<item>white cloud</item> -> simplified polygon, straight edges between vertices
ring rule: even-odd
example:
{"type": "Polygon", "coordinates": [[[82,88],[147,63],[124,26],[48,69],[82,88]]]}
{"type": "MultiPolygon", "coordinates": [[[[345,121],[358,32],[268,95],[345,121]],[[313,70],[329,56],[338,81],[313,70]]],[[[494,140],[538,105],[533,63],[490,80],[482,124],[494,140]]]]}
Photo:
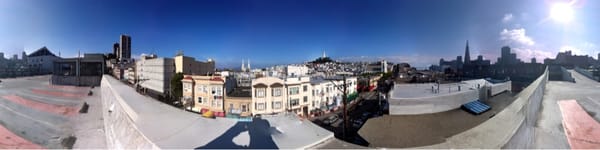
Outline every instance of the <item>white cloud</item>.
{"type": "Polygon", "coordinates": [[[132,58],[137,60],[141,58],[142,56],[146,56],[150,54],[142,53],[140,54],[136,54],[132,55],[132,58]]]}
{"type": "Polygon", "coordinates": [[[503,29],[500,33],[500,38],[501,40],[506,42],[506,44],[517,44],[527,46],[533,46],[535,43],[532,38],[526,35],[526,30],[523,28],[520,28],[516,29],[507,30],[509,29],[503,29]]]}
{"type": "Polygon", "coordinates": [[[518,47],[514,48],[511,48],[511,52],[512,50],[522,61],[526,62],[530,62],[531,57],[532,58],[536,58],[538,63],[543,61],[543,59],[548,58],[554,58],[556,53],[548,51],[541,50],[532,48],[522,47],[518,47]]]}
{"type": "Polygon", "coordinates": [[[510,13],[506,14],[505,14],[502,20],[503,23],[507,23],[511,21],[512,19],[513,21],[513,15],[510,13]]]}

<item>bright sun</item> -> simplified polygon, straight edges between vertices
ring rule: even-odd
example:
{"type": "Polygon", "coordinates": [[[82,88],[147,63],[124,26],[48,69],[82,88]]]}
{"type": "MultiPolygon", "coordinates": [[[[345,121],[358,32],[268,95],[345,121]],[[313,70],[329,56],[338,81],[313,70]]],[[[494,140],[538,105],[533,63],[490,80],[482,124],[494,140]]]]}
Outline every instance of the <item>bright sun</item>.
{"type": "Polygon", "coordinates": [[[551,9],[550,15],[553,20],[563,23],[567,23],[573,20],[574,16],[574,12],[573,9],[570,4],[566,3],[557,3],[553,5],[551,9]]]}

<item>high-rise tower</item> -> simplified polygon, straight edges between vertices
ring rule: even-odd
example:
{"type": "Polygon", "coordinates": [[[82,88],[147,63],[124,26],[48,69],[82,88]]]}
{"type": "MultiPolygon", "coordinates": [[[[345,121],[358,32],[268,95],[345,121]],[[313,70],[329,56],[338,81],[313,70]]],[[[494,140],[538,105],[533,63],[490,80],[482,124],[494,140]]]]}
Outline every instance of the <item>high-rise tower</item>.
{"type": "Polygon", "coordinates": [[[468,41],[467,39],[466,44],[465,53],[464,60],[464,64],[470,64],[470,55],[468,41]]]}
{"type": "Polygon", "coordinates": [[[121,35],[120,38],[120,43],[118,59],[121,61],[128,60],[131,58],[131,37],[127,35],[121,35]]]}

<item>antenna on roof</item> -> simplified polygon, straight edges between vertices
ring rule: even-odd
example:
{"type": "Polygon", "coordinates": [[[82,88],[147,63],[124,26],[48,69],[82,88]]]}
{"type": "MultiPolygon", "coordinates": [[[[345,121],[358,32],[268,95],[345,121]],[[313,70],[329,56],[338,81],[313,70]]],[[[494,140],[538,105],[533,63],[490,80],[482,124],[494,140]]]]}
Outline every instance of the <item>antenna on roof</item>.
{"type": "Polygon", "coordinates": [[[178,56],[183,56],[183,51],[182,50],[178,50],[177,54],[175,55],[178,56]]]}

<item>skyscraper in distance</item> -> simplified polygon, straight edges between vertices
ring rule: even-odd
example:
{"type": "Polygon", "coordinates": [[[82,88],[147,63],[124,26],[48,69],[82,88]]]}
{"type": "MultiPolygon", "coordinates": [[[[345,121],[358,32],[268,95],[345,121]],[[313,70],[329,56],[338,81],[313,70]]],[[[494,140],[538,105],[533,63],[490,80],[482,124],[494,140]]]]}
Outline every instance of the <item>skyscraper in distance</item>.
{"type": "Polygon", "coordinates": [[[119,43],[114,43],[113,48],[113,55],[117,58],[119,58],[119,52],[120,54],[119,48],[119,46],[120,48],[119,43]]]}
{"type": "Polygon", "coordinates": [[[468,39],[466,42],[465,54],[464,59],[464,64],[469,64],[470,62],[470,54],[469,50],[468,39]]]}
{"type": "Polygon", "coordinates": [[[122,34],[120,37],[120,44],[118,57],[119,61],[123,61],[128,60],[131,58],[131,37],[127,35],[122,34]]]}

